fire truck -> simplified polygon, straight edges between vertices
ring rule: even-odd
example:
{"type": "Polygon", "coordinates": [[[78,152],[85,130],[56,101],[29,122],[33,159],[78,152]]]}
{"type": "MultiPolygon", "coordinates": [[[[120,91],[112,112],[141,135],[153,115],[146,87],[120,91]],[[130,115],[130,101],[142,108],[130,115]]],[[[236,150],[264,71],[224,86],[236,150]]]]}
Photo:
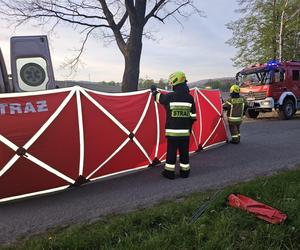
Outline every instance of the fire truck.
{"type": "Polygon", "coordinates": [[[273,60],[263,64],[256,64],[245,68],[236,74],[236,79],[240,87],[241,96],[244,96],[247,101],[248,107],[246,115],[251,118],[257,118],[260,112],[270,112],[276,110],[280,119],[291,119],[300,107],[300,61],[294,61],[278,62],[273,60]]]}

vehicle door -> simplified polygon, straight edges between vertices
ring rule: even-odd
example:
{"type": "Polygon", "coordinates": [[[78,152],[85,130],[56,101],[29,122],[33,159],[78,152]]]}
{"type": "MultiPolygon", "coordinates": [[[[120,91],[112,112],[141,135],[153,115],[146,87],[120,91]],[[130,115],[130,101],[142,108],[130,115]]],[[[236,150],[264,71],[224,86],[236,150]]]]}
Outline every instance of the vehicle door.
{"type": "Polygon", "coordinates": [[[42,90],[51,89],[55,88],[55,82],[50,53],[47,37],[45,36],[21,36],[17,37],[11,37],[11,58],[12,80],[14,87],[16,92],[33,91],[37,91],[42,90]]]}
{"type": "Polygon", "coordinates": [[[0,93],[2,93],[11,92],[11,91],[9,83],[7,71],[3,55],[0,47],[0,93]]]}
{"type": "Polygon", "coordinates": [[[274,69],[271,74],[270,85],[270,94],[274,99],[276,101],[278,100],[282,93],[283,92],[287,90],[286,82],[287,80],[286,73],[284,69],[282,68],[277,68],[279,69],[274,69]]]}
{"type": "Polygon", "coordinates": [[[291,76],[291,85],[290,87],[292,92],[293,92],[299,101],[300,97],[300,67],[292,67],[290,68],[291,72],[290,74],[291,76]]]}

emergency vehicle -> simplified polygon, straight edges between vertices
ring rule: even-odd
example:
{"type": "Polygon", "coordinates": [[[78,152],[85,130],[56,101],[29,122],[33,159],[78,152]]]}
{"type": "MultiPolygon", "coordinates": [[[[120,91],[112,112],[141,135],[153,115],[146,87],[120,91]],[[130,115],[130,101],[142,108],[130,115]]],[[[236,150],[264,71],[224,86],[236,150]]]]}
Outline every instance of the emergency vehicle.
{"type": "Polygon", "coordinates": [[[278,62],[273,60],[263,64],[256,64],[245,68],[236,74],[236,79],[240,87],[240,93],[247,99],[248,108],[246,115],[251,118],[257,118],[260,112],[269,112],[276,110],[280,119],[291,119],[300,107],[300,61],[294,61],[278,62]]]}
{"type": "Polygon", "coordinates": [[[4,58],[0,48],[0,93],[26,92],[29,91],[41,91],[56,88],[55,80],[53,70],[47,36],[18,36],[10,38],[10,58],[11,74],[8,74],[4,58]]]}

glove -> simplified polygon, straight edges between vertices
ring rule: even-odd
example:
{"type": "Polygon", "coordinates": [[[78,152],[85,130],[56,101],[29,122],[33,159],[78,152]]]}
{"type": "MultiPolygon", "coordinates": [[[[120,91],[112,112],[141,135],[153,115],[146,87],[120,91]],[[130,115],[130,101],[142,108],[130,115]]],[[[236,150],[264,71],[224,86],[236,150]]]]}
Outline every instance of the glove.
{"type": "Polygon", "coordinates": [[[150,90],[151,88],[151,92],[155,92],[157,89],[156,85],[151,85],[150,90]]]}

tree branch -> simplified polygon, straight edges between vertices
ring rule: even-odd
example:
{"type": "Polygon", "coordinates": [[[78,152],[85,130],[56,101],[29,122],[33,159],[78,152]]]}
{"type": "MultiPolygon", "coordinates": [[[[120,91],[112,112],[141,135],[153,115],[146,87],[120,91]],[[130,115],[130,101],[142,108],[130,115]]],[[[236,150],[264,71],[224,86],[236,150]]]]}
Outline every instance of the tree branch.
{"type": "Polygon", "coordinates": [[[10,4],[6,1],[2,0],[0,2],[8,9],[12,12],[7,12],[1,11],[2,15],[14,17],[15,22],[23,22],[30,19],[45,18],[45,17],[50,18],[56,18],[69,23],[91,27],[99,27],[110,28],[110,26],[103,23],[95,23],[85,20],[88,19],[106,21],[105,17],[76,13],[76,11],[72,10],[67,7],[59,5],[54,3],[50,3],[41,1],[35,1],[30,3],[24,4],[19,6],[17,1],[16,5],[10,4]],[[15,20],[16,18],[19,20],[15,20]]]}
{"type": "MultiPolygon", "coordinates": [[[[52,5],[58,8],[68,11],[72,13],[76,13],[74,14],[68,14],[66,13],[65,15],[75,16],[79,17],[83,17],[87,19],[95,19],[106,20],[106,18],[98,15],[87,15],[79,12],[77,8],[68,8],[64,6],[54,3],[52,5]]],[[[50,11],[49,8],[48,10],[50,11]]],[[[52,9],[51,10],[52,12],[52,9]]]]}
{"type": "Polygon", "coordinates": [[[85,35],[85,37],[82,43],[80,48],[77,50],[78,54],[71,60],[67,62],[62,66],[65,67],[69,66],[70,68],[70,72],[77,72],[79,62],[83,52],[84,52],[85,47],[88,40],[88,39],[92,33],[95,28],[96,27],[92,27],[85,35]]]}
{"type": "Polygon", "coordinates": [[[155,13],[164,5],[167,4],[168,1],[166,0],[159,0],[161,1],[157,2],[150,12],[146,15],[144,25],[146,24],[151,17],[154,17],[158,19],[162,22],[165,22],[157,16],[156,15],[155,13]]]}
{"type": "Polygon", "coordinates": [[[100,3],[102,7],[103,12],[107,20],[107,21],[115,36],[117,44],[122,53],[125,54],[126,52],[126,44],[122,35],[120,31],[120,27],[118,27],[114,20],[114,19],[113,15],[109,9],[105,0],[98,0],[100,3]]]}
{"type": "Polygon", "coordinates": [[[146,15],[145,20],[145,24],[149,21],[150,17],[158,20],[163,23],[164,23],[167,18],[172,16],[181,26],[183,26],[178,17],[177,16],[185,17],[185,18],[193,14],[193,12],[199,15],[200,16],[204,16],[202,12],[193,4],[193,0],[188,0],[182,1],[176,0],[178,1],[164,0],[157,0],[156,3],[150,12],[146,15]],[[189,7],[193,10],[186,13],[185,13],[181,11],[187,8],[185,7],[189,7]],[[173,7],[171,11],[167,11],[167,6],[169,6],[173,7]],[[163,11],[163,9],[166,14],[162,15],[159,13],[163,11]]]}
{"type": "Polygon", "coordinates": [[[120,21],[118,22],[117,26],[119,30],[122,28],[128,17],[128,12],[126,11],[120,21]]]}
{"type": "Polygon", "coordinates": [[[162,22],[164,22],[164,20],[170,16],[174,15],[177,11],[178,12],[180,13],[179,10],[183,7],[190,4],[190,1],[186,1],[186,2],[181,4],[176,8],[172,11],[168,13],[163,17],[159,18],[163,21],[162,22]]]}

